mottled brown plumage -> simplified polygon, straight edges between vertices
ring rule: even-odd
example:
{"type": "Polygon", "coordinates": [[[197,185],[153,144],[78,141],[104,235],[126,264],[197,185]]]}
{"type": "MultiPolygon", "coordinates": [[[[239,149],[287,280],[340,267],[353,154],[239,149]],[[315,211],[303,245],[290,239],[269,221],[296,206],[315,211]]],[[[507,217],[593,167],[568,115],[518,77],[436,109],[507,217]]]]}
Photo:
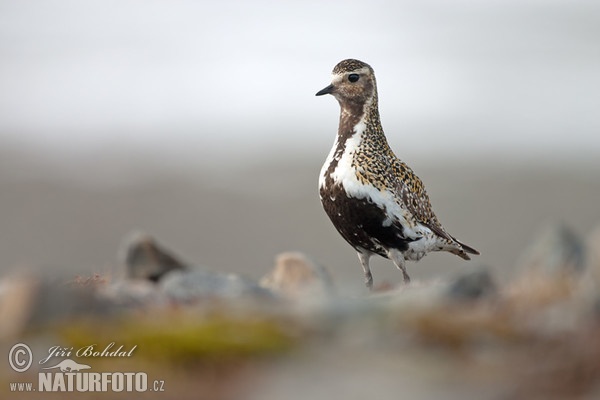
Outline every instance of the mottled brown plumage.
{"type": "Polygon", "coordinates": [[[372,278],[368,263],[369,257],[375,253],[391,259],[403,272],[405,281],[410,281],[404,263],[405,258],[417,261],[430,251],[449,251],[465,259],[470,259],[467,253],[479,254],[476,250],[461,243],[445,231],[433,211],[423,183],[406,164],[396,157],[388,144],[380,121],[376,81],[373,70],[367,63],[349,58],[337,64],[333,70],[333,83],[316,94],[332,94],[338,101],[341,107],[339,130],[333,147],[322,169],[320,179],[320,196],[324,209],[341,235],[356,249],[365,272],[367,286],[372,287],[372,278]]]}

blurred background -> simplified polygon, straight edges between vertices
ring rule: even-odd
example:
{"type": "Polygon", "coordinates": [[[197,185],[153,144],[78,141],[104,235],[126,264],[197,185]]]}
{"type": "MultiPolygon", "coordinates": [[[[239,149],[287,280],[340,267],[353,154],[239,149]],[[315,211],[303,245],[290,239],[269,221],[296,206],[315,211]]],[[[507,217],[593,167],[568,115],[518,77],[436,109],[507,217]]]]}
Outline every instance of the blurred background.
{"type": "MultiPolygon", "coordinates": [[[[135,228],[145,230],[190,262],[216,270],[240,272],[257,279],[271,268],[276,253],[299,249],[329,269],[339,287],[362,292],[362,272],[353,250],[341,239],[321,209],[317,191],[318,173],[336,134],[339,108],[333,97],[315,98],[314,93],[329,84],[331,68],[343,58],[358,58],[372,65],[378,77],[381,119],[393,150],[423,178],[439,218],[450,232],[483,253],[469,264],[450,254],[433,254],[407,268],[414,279],[434,279],[487,265],[505,280],[533,235],[551,221],[564,221],[584,236],[600,221],[600,3],[593,1],[329,1],[141,1],[14,1],[0,0],[0,271],[30,266],[82,275],[117,271],[117,250],[122,237],[135,228]]],[[[373,262],[374,281],[400,283],[401,276],[386,259],[373,262]]]]}

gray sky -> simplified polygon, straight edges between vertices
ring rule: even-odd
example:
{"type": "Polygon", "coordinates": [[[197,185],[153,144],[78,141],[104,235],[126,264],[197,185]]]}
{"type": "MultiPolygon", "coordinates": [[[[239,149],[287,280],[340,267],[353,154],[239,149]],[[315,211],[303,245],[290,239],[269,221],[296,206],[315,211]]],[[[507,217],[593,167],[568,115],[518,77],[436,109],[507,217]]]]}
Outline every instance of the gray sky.
{"type": "Polygon", "coordinates": [[[248,161],[261,154],[281,154],[291,150],[299,154],[327,154],[337,128],[338,106],[333,98],[314,98],[314,93],[329,83],[330,71],[343,58],[358,58],[373,65],[378,78],[381,112],[385,130],[396,153],[433,157],[466,157],[493,154],[503,157],[593,157],[600,152],[600,3],[595,1],[339,1],[162,1],[132,0],[14,1],[0,0],[0,143],[28,147],[61,157],[86,157],[93,153],[139,149],[163,153],[168,157],[187,155],[213,160],[226,156],[248,161]]]}

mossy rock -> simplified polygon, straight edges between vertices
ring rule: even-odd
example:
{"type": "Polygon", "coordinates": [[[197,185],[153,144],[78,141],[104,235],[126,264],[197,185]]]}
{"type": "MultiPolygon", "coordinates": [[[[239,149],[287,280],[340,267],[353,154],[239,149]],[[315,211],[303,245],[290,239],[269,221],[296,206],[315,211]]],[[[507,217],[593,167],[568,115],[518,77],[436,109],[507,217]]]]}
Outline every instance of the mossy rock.
{"type": "Polygon", "coordinates": [[[221,361],[225,362],[246,358],[270,356],[286,353],[295,347],[296,341],[289,329],[284,329],[284,324],[273,319],[220,315],[210,316],[175,316],[143,317],[134,319],[110,321],[79,321],[59,329],[60,336],[71,346],[77,349],[94,343],[99,351],[115,341],[112,351],[122,345],[128,350],[136,346],[131,358],[180,363],[210,362],[221,361]]]}

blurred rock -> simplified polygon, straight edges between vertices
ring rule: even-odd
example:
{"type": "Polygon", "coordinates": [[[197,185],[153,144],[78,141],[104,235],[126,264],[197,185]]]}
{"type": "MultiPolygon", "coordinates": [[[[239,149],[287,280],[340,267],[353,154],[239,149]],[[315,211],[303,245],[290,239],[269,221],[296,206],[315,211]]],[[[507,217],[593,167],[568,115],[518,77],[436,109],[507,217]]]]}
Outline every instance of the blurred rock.
{"type": "Polygon", "coordinates": [[[65,281],[59,278],[43,278],[40,282],[37,297],[37,302],[31,319],[32,324],[41,323],[54,322],[61,318],[77,316],[99,316],[108,314],[114,309],[111,304],[97,297],[95,290],[88,287],[69,286],[65,281]]]}
{"type": "Polygon", "coordinates": [[[42,276],[25,273],[21,273],[3,279],[0,285],[3,289],[0,293],[0,337],[7,337],[24,331],[29,328],[36,328],[78,316],[100,316],[110,314],[114,309],[111,303],[96,296],[96,290],[87,286],[73,285],[68,280],[57,277],[42,276]]]}
{"type": "Polygon", "coordinates": [[[279,254],[276,258],[273,270],[266,274],[260,281],[261,286],[275,291],[289,297],[303,296],[312,294],[325,295],[332,294],[333,288],[332,280],[328,271],[323,267],[315,263],[302,253],[296,252],[287,252],[279,254]]]}
{"type": "Polygon", "coordinates": [[[21,275],[4,278],[0,282],[0,338],[4,338],[11,337],[21,332],[31,314],[33,309],[38,288],[38,282],[29,276],[21,275]]]}
{"type": "Polygon", "coordinates": [[[184,303],[213,299],[218,300],[233,300],[245,298],[264,299],[273,299],[273,292],[261,287],[255,282],[235,274],[227,274],[202,270],[191,271],[173,272],[160,281],[160,286],[170,299],[184,303]]]}
{"type": "Polygon", "coordinates": [[[136,279],[144,279],[156,282],[169,272],[177,270],[185,270],[189,267],[181,261],[169,251],[157,243],[153,237],[142,232],[133,232],[126,237],[121,244],[120,257],[120,263],[125,266],[127,278],[136,279]]]}
{"type": "Polygon", "coordinates": [[[565,225],[561,223],[550,225],[541,232],[519,260],[518,266],[521,271],[527,271],[539,273],[558,274],[568,274],[581,273],[585,268],[585,245],[581,238],[565,225]]]}
{"type": "Polygon", "coordinates": [[[98,290],[98,296],[118,306],[141,306],[164,305],[168,300],[166,295],[163,291],[159,290],[153,282],[142,280],[123,280],[104,286],[98,290]]]}
{"type": "Polygon", "coordinates": [[[497,287],[488,269],[480,269],[478,270],[469,272],[460,276],[453,282],[450,285],[447,292],[448,297],[457,300],[476,300],[494,295],[497,291],[497,287]]]}

